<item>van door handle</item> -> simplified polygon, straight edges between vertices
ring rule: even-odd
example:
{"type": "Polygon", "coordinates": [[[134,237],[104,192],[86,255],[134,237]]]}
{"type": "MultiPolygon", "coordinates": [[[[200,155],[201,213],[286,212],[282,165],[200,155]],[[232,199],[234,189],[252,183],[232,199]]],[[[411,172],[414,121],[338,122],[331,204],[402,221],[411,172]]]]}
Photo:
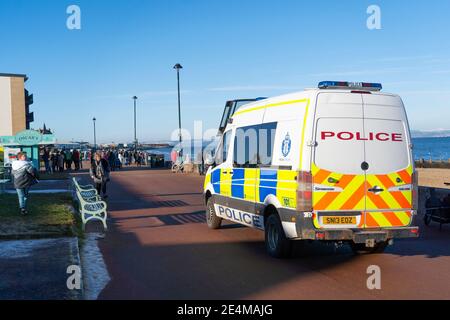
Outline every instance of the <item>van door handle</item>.
{"type": "Polygon", "coordinates": [[[375,187],[370,189],[367,191],[374,193],[380,193],[386,190],[376,187],[375,187]]]}

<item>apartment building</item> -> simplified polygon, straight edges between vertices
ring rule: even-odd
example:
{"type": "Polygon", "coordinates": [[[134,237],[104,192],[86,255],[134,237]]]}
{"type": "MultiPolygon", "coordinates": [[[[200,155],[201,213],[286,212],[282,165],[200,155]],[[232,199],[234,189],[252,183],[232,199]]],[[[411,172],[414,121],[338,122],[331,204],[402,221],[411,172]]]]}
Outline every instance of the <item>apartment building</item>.
{"type": "Polygon", "coordinates": [[[26,75],[18,74],[12,74],[0,73],[0,136],[13,136],[20,132],[30,128],[30,123],[34,121],[34,114],[29,109],[31,104],[33,104],[33,95],[28,92],[25,88],[25,83],[28,79],[26,75]]]}

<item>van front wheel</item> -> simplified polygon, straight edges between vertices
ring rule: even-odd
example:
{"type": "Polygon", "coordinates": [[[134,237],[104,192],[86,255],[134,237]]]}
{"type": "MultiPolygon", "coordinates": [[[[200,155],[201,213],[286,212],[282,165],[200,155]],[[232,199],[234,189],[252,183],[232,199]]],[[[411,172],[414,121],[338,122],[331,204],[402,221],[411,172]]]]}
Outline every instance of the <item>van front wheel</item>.
{"type": "Polygon", "coordinates": [[[216,215],[214,204],[212,199],[211,198],[207,200],[206,214],[206,218],[207,224],[210,229],[218,229],[221,227],[222,219],[216,215]]]}
{"type": "Polygon", "coordinates": [[[286,238],[280,219],[278,214],[271,214],[268,218],[265,225],[265,241],[266,249],[270,256],[281,259],[290,257],[292,248],[292,244],[290,240],[286,238]]]}

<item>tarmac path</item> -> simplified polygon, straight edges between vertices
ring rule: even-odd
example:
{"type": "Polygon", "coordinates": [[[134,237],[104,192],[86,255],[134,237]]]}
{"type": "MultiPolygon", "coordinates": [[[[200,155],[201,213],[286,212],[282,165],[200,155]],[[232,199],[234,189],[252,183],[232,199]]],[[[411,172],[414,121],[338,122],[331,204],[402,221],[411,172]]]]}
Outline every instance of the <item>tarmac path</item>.
{"type": "Polygon", "coordinates": [[[228,223],[221,230],[209,230],[204,221],[204,208],[202,196],[203,177],[191,175],[174,174],[166,170],[141,170],[130,168],[113,174],[109,189],[109,223],[110,229],[99,245],[112,280],[100,294],[99,299],[450,299],[450,226],[444,226],[441,232],[438,225],[423,226],[421,219],[416,222],[421,228],[421,239],[398,241],[383,254],[355,256],[347,246],[338,247],[317,243],[296,243],[294,257],[288,260],[279,260],[269,257],[265,251],[262,232],[228,223]],[[373,264],[381,268],[381,290],[368,290],[367,285],[367,268],[373,264]]]}

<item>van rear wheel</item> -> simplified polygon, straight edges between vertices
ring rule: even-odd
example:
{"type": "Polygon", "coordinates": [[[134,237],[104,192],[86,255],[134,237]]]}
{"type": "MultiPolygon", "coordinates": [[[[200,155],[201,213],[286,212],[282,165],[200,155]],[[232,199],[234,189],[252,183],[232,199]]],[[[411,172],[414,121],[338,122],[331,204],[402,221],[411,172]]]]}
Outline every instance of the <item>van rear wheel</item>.
{"type": "Polygon", "coordinates": [[[370,254],[383,253],[387,247],[389,243],[389,241],[384,241],[376,244],[375,247],[368,247],[363,243],[357,243],[351,242],[351,246],[352,250],[355,254],[370,254]]]}
{"type": "Polygon", "coordinates": [[[207,202],[206,213],[206,218],[207,224],[210,229],[218,229],[221,227],[222,219],[216,215],[214,204],[212,198],[209,198],[207,202]]]}
{"type": "Polygon", "coordinates": [[[292,244],[290,240],[286,238],[280,219],[278,214],[271,214],[268,218],[265,225],[265,241],[266,249],[270,256],[281,259],[290,258],[292,249],[292,244]]]}

